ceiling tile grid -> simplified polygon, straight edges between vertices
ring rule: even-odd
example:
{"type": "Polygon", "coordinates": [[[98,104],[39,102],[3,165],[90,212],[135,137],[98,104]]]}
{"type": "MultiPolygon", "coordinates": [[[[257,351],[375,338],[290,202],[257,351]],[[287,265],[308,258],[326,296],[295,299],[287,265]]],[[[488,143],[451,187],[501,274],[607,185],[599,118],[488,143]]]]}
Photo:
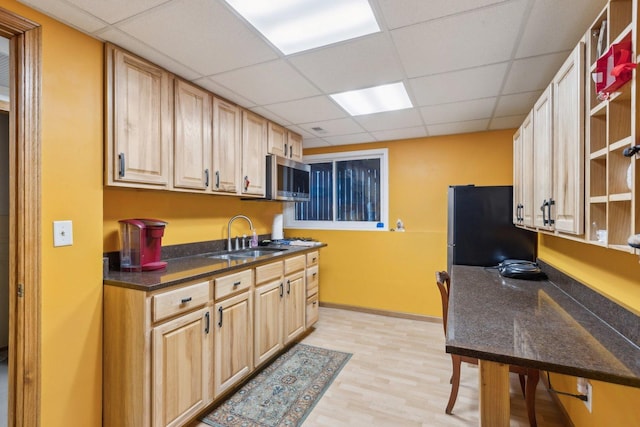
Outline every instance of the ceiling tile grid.
{"type": "Polygon", "coordinates": [[[303,135],[305,148],[512,128],[518,127],[535,101],[605,4],[607,0],[369,0],[380,27],[380,32],[287,56],[278,50],[222,0],[17,0],[102,41],[109,41],[153,62],[177,75],[303,135]],[[351,117],[329,97],[332,93],[403,81],[414,107],[398,111],[351,117]]]}

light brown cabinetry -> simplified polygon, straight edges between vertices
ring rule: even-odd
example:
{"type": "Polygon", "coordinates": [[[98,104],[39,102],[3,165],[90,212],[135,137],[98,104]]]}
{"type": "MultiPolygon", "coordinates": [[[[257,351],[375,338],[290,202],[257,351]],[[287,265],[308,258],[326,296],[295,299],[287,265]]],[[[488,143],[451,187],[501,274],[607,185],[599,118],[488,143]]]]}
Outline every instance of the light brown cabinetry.
{"type": "Polygon", "coordinates": [[[268,153],[288,158],[297,161],[302,161],[302,136],[288,130],[283,127],[272,122],[269,122],[268,129],[268,146],[267,151],[268,153]]]}
{"type": "Polygon", "coordinates": [[[514,161],[515,180],[514,206],[517,210],[514,214],[519,225],[540,231],[559,232],[580,235],[584,229],[584,204],[583,193],[584,171],[582,160],[584,156],[584,116],[582,108],[584,96],[584,43],[580,42],[538,100],[518,131],[514,136],[514,161]]]}
{"type": "Polygon", "coordinates": [[[242,181],[241,194],[251,196],[265,196],[265,177],[266,163],[265,159],[267,146],[267,135],[268,121],[265,119],[247,110],[242,110],[242,164],[241,171],[242,181]]]}
{"type": "Polygon", "coordinates": [[[107,43],[105,47],[105,64],[106,68],[105,91],[105,113],[106,117],[105,134],[105,183],[108,185],[144,188],[168,188],[170,181],[170,164],[172,132],[172,90],[170,73],[136,56],[107,43]]]}
{"type": "Polygon", "coordinates": [[[211,304],[211,283],[207,280],[190,283],[166,290],[147,292],[113,286],[104,286],[104,359],[103,363],[104,381],[103,396],[104,400],[103,425],[109,427],[167,426],[182,425],[212,401],[213,377],[211,373],[213,338],[211,304]]]}
{"type": "MultiPolygon", "coordinates": [[[[627,243],[629,236],[640,233],[640,218],[637,206],[640,175],[638,171],[638,156],[626,157],[623,153],[625,149],[638,144],[636,130],[638,117],[637,100],[638,94],[637,69],[633,74],[633,79],[604,99],[599,98],[592,80],[588,80],[586,135],[586,167],[587,175],[585,192],[587,201],[586,218],[587,229],[585,234],[588,242],[618,250],[629,252],[635,251],[627,243]]],[[[611,44],[630,41],[634,51],[637,46],[637,0],[611,0],[594,22],[589,30],[587,46],[587,61],[589,73],[594,72],[599,55],[607,51],[611,44]],[[603,40],[602,49],[598,50],[599,39],[603,40]]],[[[637,58],[631,58],[631,62],[637,62],[637,58]]]]}
{"type": "Polygon", "coordinates": [[[285,268],[284,285],[285,289],[284,302],[284,341],[285,345],[295,339],[304,331],[305,327],[306,294],[305,275],[305,255],[285,259],[285,268]]]}
{"type": "Polygon", "coordinates": [[[178,188],[206,191],[210,184],[212,133],[212,106],[211,95],[198,87],[176,78],[174,92],[174,126],[175,130],[173,163],[174,167],[173,178],[173,187],[178,188]]]}
{"type": "Polygon", "coordinates": [[[255,338],[254,343],[254,363],[256,367],[268,360],[284,347],[283,332],[283,309],[284,301],[283,260],[256,267],[256,277],[254,323],[255,338]]]}
{"type": "Polygon", "coordinates": [[[214,307],[215,322],[214,345],[214,399],[236,384],[251,372],[253,368],[253,311],[251,290],[253,283],[253,270],[246,270],[241,272],[225,275],[214,280],[215,297],[216,301],[214,307]]]}
{"type": "Polygon", "coordinates": [[[211,187],[214,192],[237,194],[240,192],[240,176],[241,144],[242,133],[241,129],[242,121],[240,108],[232,104],[218,98],[214,97],[213,102],[213,163],[212,182],[211,187]]]}
{"type": "Polygon", "coordinates": [[[319,301],[318,297],[319,283],[319,251],[308,252],[306,256],[306,304],[305,327],[307,329],[317,322],[319,315],[319,301]]]}

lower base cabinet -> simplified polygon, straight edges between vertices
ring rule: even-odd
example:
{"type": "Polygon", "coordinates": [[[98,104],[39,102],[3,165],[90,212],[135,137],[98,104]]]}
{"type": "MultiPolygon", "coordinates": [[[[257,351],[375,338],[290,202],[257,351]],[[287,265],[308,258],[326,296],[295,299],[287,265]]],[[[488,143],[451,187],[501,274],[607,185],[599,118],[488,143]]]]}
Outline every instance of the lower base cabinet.
{"type": "Polygon", "coordinates": [[[213,332],[210,326],[211,308],[207,307],[169,321],[153,329],[152,334],[152,387],[154,391],[152,405],[152,423],[153,427],[182,425],[211,402],[210,393],[211,352],[213,332]]]}
{"type": "Polygon", "coordinates": [[[104,287],[103,374],[103,427],[171,427],[187,425],[200,413],[236,386],[257,368],[274,357],[288,343],[296,339],[318,318],[317,270],[318,254],[316,250],[306,255],[295,255],[261,265],[153,291],[143,291],[106,283],[104,287]]]}

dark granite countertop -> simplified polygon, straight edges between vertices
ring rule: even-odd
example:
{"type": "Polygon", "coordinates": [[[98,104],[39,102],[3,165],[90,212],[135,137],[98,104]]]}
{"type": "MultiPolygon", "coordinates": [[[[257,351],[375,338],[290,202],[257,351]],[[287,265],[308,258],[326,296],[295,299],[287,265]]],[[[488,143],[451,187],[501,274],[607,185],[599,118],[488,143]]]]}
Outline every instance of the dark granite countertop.
{"type": "Polygon", "coordinates": [[[128,288],[144,291],[151,291],[218,274],[243,269],[264,263],[269,262],[296,254],[312,251],[327,246],[323,243],[319,243],[314,246],[306,246],[272,245],[271,248],[281,248],[283,252],[277,252],[258,258],[251,258],[228,260],[210,258],[211,253],[202,254],[171,259],[167,259],[167,267],[163,270],[139,272],[127,272],[115,270],[110,270],[107,276],[103,279],[103,284],[128,288]]]}
{"type": "Polygon", "coordinates": [[[495,269],[454,265],[451,272],[451,287],[446,346],[447,352],[503,363],[528,367],[636,387],[640,387],[640,347],[550,281],[532,281],[504,278],[495,269]]]}

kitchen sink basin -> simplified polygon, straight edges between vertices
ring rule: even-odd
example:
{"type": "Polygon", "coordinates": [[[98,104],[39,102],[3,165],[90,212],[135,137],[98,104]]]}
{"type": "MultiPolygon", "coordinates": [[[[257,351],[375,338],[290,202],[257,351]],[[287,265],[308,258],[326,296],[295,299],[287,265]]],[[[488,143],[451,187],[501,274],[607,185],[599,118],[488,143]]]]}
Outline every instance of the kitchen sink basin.
{"type": "Polygon", "coordinates": [[[262,257],[271,256],[276,254],[285,250],[286,249],[274,248],[263,247],[259,248],[246,249],[238,251],[217,254],[209,255],[208,258],[227,260],[232,260],[249,259],[253,258],[256,259],[262,257]]]}

